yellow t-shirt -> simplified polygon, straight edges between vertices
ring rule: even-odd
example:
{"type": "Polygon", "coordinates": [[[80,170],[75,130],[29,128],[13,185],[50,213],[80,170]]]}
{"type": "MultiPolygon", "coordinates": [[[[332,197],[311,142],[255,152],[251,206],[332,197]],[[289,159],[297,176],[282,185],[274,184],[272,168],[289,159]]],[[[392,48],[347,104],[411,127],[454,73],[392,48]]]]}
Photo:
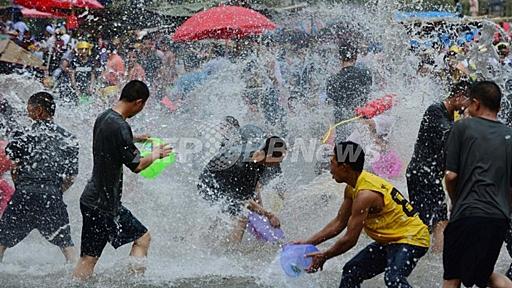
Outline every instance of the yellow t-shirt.
{"type": "Polygon", "coordinates": [[[392,184],[381,178],[368,172],[363,171],[357,180],[356,187],[347,186],[347,191],[352,199],[356,198],[358,192],[364,190],[370,190],[382,194],[384,198],[384,207],[378,214],[369,214],[364,223],[364,229],[368,236],[377,242],[383,244],[397,243],[414,245],[424,247],[430,247],[430,237],[428,227],[422,222],[414,208],[396,188],[392,184]]]}

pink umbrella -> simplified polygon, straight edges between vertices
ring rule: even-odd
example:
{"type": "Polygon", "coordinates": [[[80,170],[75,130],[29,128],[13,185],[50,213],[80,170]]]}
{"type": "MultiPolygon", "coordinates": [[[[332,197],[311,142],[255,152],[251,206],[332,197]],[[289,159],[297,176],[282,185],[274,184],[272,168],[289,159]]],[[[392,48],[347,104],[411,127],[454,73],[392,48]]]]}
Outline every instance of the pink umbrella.
{"type": "Polygon", "coordinates": [[[64,18],[63,16],[53,15],[55,14],[40,11],[35,9],[31,9],[24,7],[21,6],[21,12],[24,17],[31,18],[64,18]]]}
{"type": "Polygon", "coordinates": [[[263,15],[253,10],[242,7],[234,6],[219,6],[196,14],[183,23],[176,31],[172,38],[175,41],[193,41],[205,39],[227,39],[240,38],[252,35],[257,35],[261,34],[265,31],[274,30],[277,26],[263,15]]]}

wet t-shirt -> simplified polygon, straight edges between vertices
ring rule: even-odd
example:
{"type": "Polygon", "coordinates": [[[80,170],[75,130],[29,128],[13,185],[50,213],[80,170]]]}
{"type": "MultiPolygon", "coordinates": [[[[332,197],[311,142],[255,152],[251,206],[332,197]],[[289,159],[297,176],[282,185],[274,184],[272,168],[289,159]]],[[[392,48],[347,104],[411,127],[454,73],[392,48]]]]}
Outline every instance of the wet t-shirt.
{"type": "Polygon", "coordinates": [[[35,121],[29,129],[14,131],[11,135],[9,143],[6,148],[6,152],[11,160],[15,162],[17,174],[15,185],[49,185],[61,188],[64,178],[74,176],[78,174],[78,163],[79,145],[75,136],[51,121],[35,121]]]}
{"type": "Polygon", "coordinates": [[[94,72],[95,74],[95,64],[93,59],[89,58],[84,61],[80,58],[73,59],[73,65],[75,70],[75,74],[76,84],[78,88],[80,93],[88,93],[88,89],[91,84],[91,77],[94,72]]]}
{"type": "Polygon", "coordinates": [[[512,129],[499,122],[476,117],[462,120],[455,123],[448,139],[446,169],[457,173],[456,193],[454,197],[450,220],[452,222],[465,217],[482,217],[504,219],[509,219],[510,214],[512,173],[512,129]]]}
{"type": "Polygon", "coordinates": [[[327,97],[334,102],[335,108],[335,113],[336,121],[344,120],[353,117],[355,108],[362,105],[367,102],[369,93],[372,85],[372,77],[370,71],[364,67],[350,66],[344,68],[339,72],[327,80],[327,97]]]}
{"type": "Polygon", "coordinates": [[[444,104],[442,103],[435,103],[428,107],[422,119],[415,146],[413,155],[409,165],[409,172],[413,171],[421,175],[426,175],[426,177],[431,177],[442,178],[444,173],[445,163],[444,155],[445,151],[444,147],[446,142],[447,137],[450,130],[453,125],[453,117],[450,116],[444,104]]]}
{"type": "Polygon", "coordinates": [[[255,198],[256,194],[256,187],[258,182],[267,169],[263,165],[255,163],[250,160],[250,153],[241,145],[226,150],[220,153],[209,161],[199,178],[198,188],[203,196],[209,200],[216,201],[222,200],[228,204],[228,211],[235,214],[241,211],[242,204],[246,201],[255,198]]]}
{"type": "Polygon", "coordinates": [[[118,212],[121,206],[121,202],[123,178],[123,165],[127,166],[130,170],[135,171],[140,162],[140,153],[133,141],[133,136],[131,128],[121,115],[113,110],[109,109],[98,116],[94,125],[93,138],[93,159],[94,163],[92,176],[85,188],[81,198],[81,203],[89,207],[98,209],[115,216],[118,212]]]}

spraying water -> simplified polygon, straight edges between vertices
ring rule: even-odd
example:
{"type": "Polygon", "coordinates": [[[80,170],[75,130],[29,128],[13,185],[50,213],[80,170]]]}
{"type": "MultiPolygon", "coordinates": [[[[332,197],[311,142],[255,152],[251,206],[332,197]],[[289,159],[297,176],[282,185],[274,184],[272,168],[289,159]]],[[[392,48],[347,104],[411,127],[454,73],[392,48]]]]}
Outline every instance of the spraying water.
{"type": "MultiPolygon", "coordinates": [[[[155,180],[146,180],[126,171],[123,202],[150,230],[152,237],[147,273],[143,278],[134,279],[125,272],[128,260],[129,244],[117,250],[106,248],[96,270],[96,276],[86,287],[334,287],[338,285],[343,265],[371,240],[365,235],[350,252],[330,261],[323,272],[294,279],[287,278],[282,272],[277,257],[280,246],[260,243],[248,235],[240,245],[225,245],[233,221],[199,197],[196,186],[198,176],[204,166],[217,152],[224,135],[219,126],[221,119],[228,115],[235,116],[242,125],[255,124],[274,134],[286,136],[291,146],[288,157],[283,164],[283,176],[267,186],[262,195],[264,204],[278,214],[288,240],[304,239],[321,228],[336,215],[342,201],[343,186],[335,183],[327,174],[317,176],[315,169],[323,156],[320,138],[333,121],[332,108],[324,102],[326,78],[339,70],[336,43],[320,36],[316,42],[303,49],[293,50],[261,46],[250,57],[232,62],[221,58],[209,63],[211,71],[207,79],[187,94],[184,108],[172,114],[151,99],[144,112],[130,122],[135,134],[146,133],[165,139],[175,147],[179,161],[155,180]],[[273,85],[264,70],[276,59],[276,52],[283,53],[291,65],[283,73],[284,78],[302,73],[309,84],[305,96],[293,103],[293,110],[275,98],[264,100],[286,112],[275,121],[265,118],[264,113],[254,113],[242,97],[252,73],[260,75],[260,88],[265,96],[273,85]],[[287,183],[283,204],[278,206],[275,188],[279,181],[287,183]]],[[[351,23],[347,29],[355,29],[362,35],[353,39],[382,43],[382,52],[364,56],[358,61],[371,69],[375,83],[372,89],[372,99],[390,92],[398,94],[398,102],[389,113],[396,118],[388,140],[405,164],[410,157],[422,115],[427,106],[447,95],[436,79],[416,75],[419,58],[408,51],[409,39],[404,28],[393,20],[391,11],[397,7],[378,1],[370,7],[343,6],[308,8],[293,19],[283,15],[282,24],[319,19],[328,24],[351,23]]],[[[0,277],[3,287],[71,287],[76,284],[69,279],[73,267],[65,265],[57,249],[34,232],[25,241],[8,251],[0,268],[0,277]]],[[[55,121],[75,134],[80,140],[80,173],[77,181],[64,197],[70,216],[73,239],[79,248],[81,221],[79,198],[92,170],[92,128],[95,118],[105,106],[79,106],[78,111],[73,107],[59,104],[55,121]]],[[[20,112],[20,119],[26,119],[23,113],[27,97],[43,88],[34,82],[15,76],[1,76],[0,83],[5,96],[20,112]]],[[[442,280],[442,263],[440,255],[427,254],[420,262],[409,279],[413,287],[439,287],[442,280]]],[[[384,287],[384,281],[379,277],[365,282],[364,287],[384,287]]],[[[508,267],[508,256],[503,252],[496,268],[501,271],[508,267]]],[[[407,191],[403,171],[401,177],[393,181],[401,191],[407,191]]],[[[366,126],[357,123],[362,139],[369,139],[370,135],[366,126]]],[[[285,82],[282,87],[292,87],[295,83],[285,82]]]]}

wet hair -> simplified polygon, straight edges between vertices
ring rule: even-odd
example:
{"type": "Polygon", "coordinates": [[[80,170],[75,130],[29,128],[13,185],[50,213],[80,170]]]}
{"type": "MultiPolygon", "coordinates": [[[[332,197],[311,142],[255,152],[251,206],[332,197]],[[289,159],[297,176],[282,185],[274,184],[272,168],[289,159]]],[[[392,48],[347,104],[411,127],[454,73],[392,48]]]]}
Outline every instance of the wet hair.
{"type": "Polygon", "coordinates": [[[450,95],[448,98],[454,97],[460,93],[465,93],[463,94],[467,95],[471,87],[471,86],[470,82],[462,80],[454,84],[453,84],[450,90],[450,95]]]}
{"type": "Polygon", "coordinates": [[[271,157],[275,158],[278,158],[283,156],[283,150],[287,150],[287,146],[285,140],[277,136],[272,136],[268,138],[267,138],[264,145],[260,150],[264,151],[266,156],[270,156],[268,155],[271,150],[272,153],[271,157]]]}
{"type": "Polygon", "coordinates": [[[218,45],[214,45],[212,49],[211,50],[211,55],[213,58],[222,57],[226,54],[225,53],[223,46],[218,45]]]}
{"type": "Polygon", "coordinates": [[[365,159],[365,154],[361,146],[355,142],[347,141],[345,142],[343,141],[336,144],[334,148],[334,153],[337,164],[346,164],[351,167],[354,171],[361,172],[363,171],[365,159]]]}
{"type": "Polygon", "coordinates": [[[28,105],[34,106],[38,106],[42,108],[52,117],[55,115],[56,105],[54,101],[54,99],[52,95],[46,92],[39,92],[35,94],[34,94],[30,97],[28,101],[28,105]]]}
{"type": "Polygon", "coordinates": [[[134,102],[138,100],[141,100],[146,101],[149,97],[150,92],[147,86],[144,82],[137,80],[132,80],[126,84],[122,90],[120,98],[120,101],[130,102],[134,102]]]}
{"type": "Polygon", "coordinates": [[[358,50],[353,44],[346,42],[344,42],[339,44],[338,48],[339,56],[340,57],[342,61],[350,61],[358,59],[357,58],[358,50]]]}
{"type": "Polygon", "coordinates": [[[469,97],[479,100],[482,105],[487,108],[495,112],[499,112],[502,95],[501,89],[495,82],[489,81],[481,81],[474,84],[470,89],[469,97]]]}

